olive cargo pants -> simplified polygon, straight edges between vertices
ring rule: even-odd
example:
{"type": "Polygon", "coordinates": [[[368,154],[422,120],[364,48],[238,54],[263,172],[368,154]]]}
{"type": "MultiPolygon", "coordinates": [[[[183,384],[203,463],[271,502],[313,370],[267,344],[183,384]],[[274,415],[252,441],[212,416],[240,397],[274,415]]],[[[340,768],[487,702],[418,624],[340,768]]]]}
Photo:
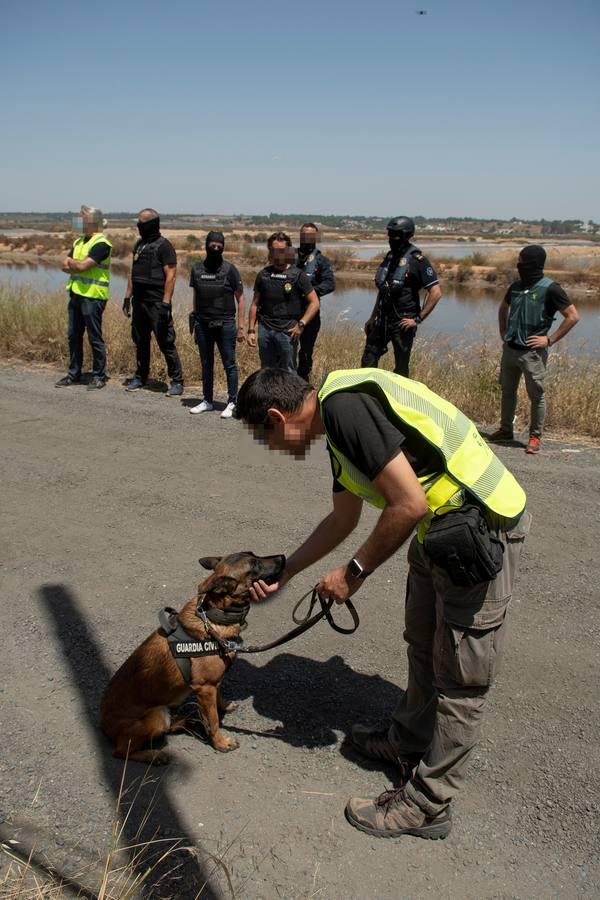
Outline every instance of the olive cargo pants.
{"type": "Polygon", "coordinates": [[[420,760],[407,787],[407,795],[431,816],[446,807],[463,783],[467,761],[479,738],[485,699],[499,666],[506,627],[505,618],[524,541],[532,519],[526,509],[514,530],[493,532],[504,544],[504,565],[495,580],[472,587],[456,587],[444,570],[432,564],[422,545],[414,537],[408,551],[409,570],[406,603],[404,638],[408,644],[409,671],[407,688],[392,716],[389,739],[401,756],[420,760]]]}
{"type": "Polygon", "coordinates": [[[529,434],[541,438],[545,417],[546,407],[544,389],[548,353],[546,349],[535,350],[523,349],[516,349],[505,344],[502,352],[500,380],[502,390],[501,413],[501,429],[512,434],[517,401],[517,392],[522,373],[524,375],[527,393],[531,402],[529,434]]]}

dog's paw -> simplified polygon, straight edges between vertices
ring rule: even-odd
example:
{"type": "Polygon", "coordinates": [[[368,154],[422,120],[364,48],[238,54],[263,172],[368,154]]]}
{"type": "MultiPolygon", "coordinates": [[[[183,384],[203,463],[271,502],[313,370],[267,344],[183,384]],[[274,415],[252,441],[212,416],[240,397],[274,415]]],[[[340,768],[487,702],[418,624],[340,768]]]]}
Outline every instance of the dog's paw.
{"type": "Polygon", "coordinates": [[[238,703],[232,700],[227,702],[222,706],[221,711],[223,713],[229,713],[235,711],[238,707],[238,703]]]}
{"type": "Polygon", "coordinates": [[[218,751],[223,753],[232,751],[239,748],[239,742],[233,738],[223,736],[220,740],[214,742],[213,747],[218,751]]]}
{"type": "Polygon", "coordinates": [[[170,757],[166,752],[157,750],[158,751],[152,751],[152,755],[150,761],[149,759],[149,764],[157,766],[164,766],[170,764],[170,757]]]}

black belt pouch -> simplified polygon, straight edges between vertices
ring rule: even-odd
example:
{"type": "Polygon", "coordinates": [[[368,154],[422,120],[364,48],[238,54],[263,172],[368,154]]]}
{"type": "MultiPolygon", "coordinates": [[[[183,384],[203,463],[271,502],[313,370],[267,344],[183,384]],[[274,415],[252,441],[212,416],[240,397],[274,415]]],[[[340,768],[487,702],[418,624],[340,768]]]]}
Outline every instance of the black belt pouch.
{"type": "Polygon", "coordinates": [[[423,545],[432,562],[445,570],[455,585],[471,587],[494,579],[502,569],[504,548],[501,541],[491,535],[486,519],[480,507],[473,505],[466,505],[458,509],[434,517],[423,541],[423,545]]]}

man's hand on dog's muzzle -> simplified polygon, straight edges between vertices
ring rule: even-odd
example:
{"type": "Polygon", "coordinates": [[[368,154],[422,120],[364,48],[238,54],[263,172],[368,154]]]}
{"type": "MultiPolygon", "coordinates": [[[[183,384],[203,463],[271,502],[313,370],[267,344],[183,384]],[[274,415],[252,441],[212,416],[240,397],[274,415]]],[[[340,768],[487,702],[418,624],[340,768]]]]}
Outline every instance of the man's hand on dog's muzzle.
{"type": "Polygon", "coordinates": [[[253,583],[253,584],[250,588],[250,597],[253,602],[259,602],[284,587],[291,577],[285,570],[275,584],[267,584],[263,579],[253,583]]]}

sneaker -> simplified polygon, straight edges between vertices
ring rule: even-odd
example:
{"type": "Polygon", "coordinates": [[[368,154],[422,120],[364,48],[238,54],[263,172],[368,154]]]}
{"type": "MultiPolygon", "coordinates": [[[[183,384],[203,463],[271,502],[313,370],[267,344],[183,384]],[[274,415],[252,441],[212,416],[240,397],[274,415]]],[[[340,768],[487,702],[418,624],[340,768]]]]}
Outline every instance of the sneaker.
{"type": "Polygon", "coordinates": [[[235,409],[235,402],[228,402],[226,406],[221,413],[220,418],[227,419],[233,417],[235,409]]]}
{"type": "Polygon", "coordinates": [[[80,377],[75,377],[68,374],[55,383],[55,387],[65,387],[80,384],[81,382],[80,377]]]}
{"type": "Polygon", "coordinates": [[[541,438],[532,434],[529,438],[528,444],[526,448],[526,454],[535,454],[540,452],[541,448],[541,438]]]}
{"type": "Polygon", "coordinates": [[[391,743],[388,736],[388,729],[383,730],[379,729],[369,728],[361,724],[352,725],[351,736],[352,745],[361,752],[364,756],[397,764],[402,762],[399,751],[391,743]]]}
{"type": "Polygon", "coordinates": [[[146,382],[139,377],[135,375],[126,386],[126,391],[133,392],[141,389],[145,386],[146,382]]]}
{"type": "Polygon", "coordinates": [[[451,820],[448,807],[436,816],[429,816],[406,795],[404,788],[386,790],[374,800],[363,798],[353,798],[349,800],[345,809],[345,814],[349,823],[360,830],[374,836],[387,838],[408,835],[418,836],[427,839],[444,839],[451,831],[451,820]]]}
{"type": "Polygon", "coordinates": [[[214,409],[213,404],[205,400],[204,399],[201,403],[194,407],[190,408],[190,414],[196,414],[203,413],[208,411],[212,411],[214,409]]]}
{"type": "Polygon", "coordinates": [[[89,382],[87,386],[88,390],[100,389],[104,387],[106,383],[106,379],[104,379],[98,376],[94,376],[89,382]]]}
{"type": "Polygon", "coordinates": [[[166,396],[171,397],[181,396],[183,394],[184,388],[182,383],[174,382],[170,384],[170,386],[167,392],[166,391],[166,396]]]}
{"type": "Polygon", "coordinates": [[[488,440],[499,443],[504,442],[510,442],[514,440],[514,436],[513,432],[509,432],[501,428],[489,435],[488,440]]]}

